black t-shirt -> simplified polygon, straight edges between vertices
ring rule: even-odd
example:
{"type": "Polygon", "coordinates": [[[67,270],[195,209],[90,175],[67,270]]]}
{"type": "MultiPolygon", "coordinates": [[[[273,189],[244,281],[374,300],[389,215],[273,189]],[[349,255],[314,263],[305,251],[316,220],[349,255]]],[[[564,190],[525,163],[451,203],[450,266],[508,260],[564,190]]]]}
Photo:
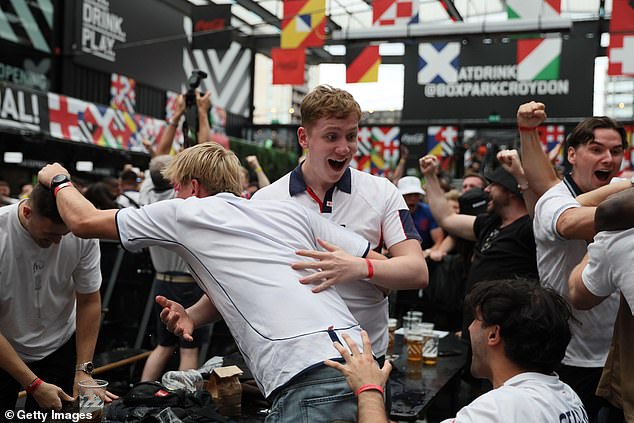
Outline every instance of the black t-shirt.
{"type": "Polygon", "coordinates": [[[482,214],[477,216],[473,226],[477,241],[474,250],[474,256],[468,277],[467,291],[476,283],[487,280],[514,278],[523,278],[538,279],[538,273],[536,259],[536,246],[533,233],[532,220],[527,214],[501,229],[501,219],[495,214],[482,214]]]}

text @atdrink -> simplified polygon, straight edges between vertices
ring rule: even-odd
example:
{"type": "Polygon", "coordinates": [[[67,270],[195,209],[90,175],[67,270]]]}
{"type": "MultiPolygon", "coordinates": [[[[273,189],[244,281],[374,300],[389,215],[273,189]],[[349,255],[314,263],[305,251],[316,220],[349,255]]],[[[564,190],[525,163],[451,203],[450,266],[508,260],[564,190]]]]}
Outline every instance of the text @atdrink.
{"type": "Polygon", "coordinates": [[[68,412],[51,410],[43,411],[33,411],[19,410],[17,411],[9,410],[4,411],[4,417],[8,420],[23,421],[38,421],[42,422],[61,421],[72,422],[77,423],[81,421],[92,419],[92,413],[68,412]]]}

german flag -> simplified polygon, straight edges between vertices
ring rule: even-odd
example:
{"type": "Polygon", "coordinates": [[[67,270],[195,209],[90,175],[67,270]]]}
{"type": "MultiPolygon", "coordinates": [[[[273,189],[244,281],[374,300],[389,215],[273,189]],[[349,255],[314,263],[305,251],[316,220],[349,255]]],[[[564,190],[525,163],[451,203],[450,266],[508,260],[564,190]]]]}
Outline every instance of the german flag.
{"type": "Polygon", "coordinates": [[[378,45],[360,44],[346,46],[346,83],[378,82],[378,71],[381,61],[378,45]]]}
{"type": "Polygon", "coordinates": [[[282,27],[280,45],[284,49],[288,49],[314,47],[320,47],[324,45],[325,35],[325,24],[326,20],[325,9],[325,0],[284,0],[283,9],[282,27]]]}

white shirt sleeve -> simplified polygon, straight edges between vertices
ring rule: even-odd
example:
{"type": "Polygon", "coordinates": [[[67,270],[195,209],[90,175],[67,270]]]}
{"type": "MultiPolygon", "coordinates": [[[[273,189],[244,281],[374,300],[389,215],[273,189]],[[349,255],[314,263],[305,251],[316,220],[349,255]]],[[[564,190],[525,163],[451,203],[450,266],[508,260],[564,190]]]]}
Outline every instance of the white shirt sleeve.
{"type": "Polygon", "coordinates": [[[540,223],[535,225],[535,237],[542,240],[553,241],[563,240],[564,239],[557,231],[557,222],[563,212],[571,208],[582,207],[572,196],[569,192],[561,191],[568,188],[562,185],[556,185],[544,194],[536,204],[534,221],[540,223]]]}
{"type": "Polygon", "coordinates": [[[89,294],[98,291],[101,285],[102,279],[100,268],[100,254],[99,243],[97,239],[91,239],[87,240],[80,240],[81,246],[81,257],[79,262],[72,274],[76,292],[83,294],[89,294]]]}
{"type": "Polygon", "coordinates": [[[582,273],[582,279],[585,286],[593,295],[601,297],[608,296],[618,289],[612,282],[614,279],[611,270],[611,260],[607,257],[608,251],[601,234],[598,234],[593,243],[588,246],[589,261],[582,273]]]}
{"type": "Polygon", "coordinates": [[[385,180],[385,202],[384,213],[381,224],[381,229],[384,242],[388,249],[394,245],[409,238],[401,216],[402,211],[405,219],[410,219],[412,228],[411,229],[415,230],[407,205],[395,186],[387,180],[385,180]]]}
{"type": "Polygon", "coordinates": [[[178,207],[183,204],[183,200],[176,199],[159,202],[147,205],[139,209],[133,208],[125,208],[118,211],[116,215],[116,222],[119,235],[122,246],[127,250],[134,252],[138,251],[145,247],[159,245],[166,245],[173,244],[178,239],[177,234],[178,232],[176,228],[178,207]]]}

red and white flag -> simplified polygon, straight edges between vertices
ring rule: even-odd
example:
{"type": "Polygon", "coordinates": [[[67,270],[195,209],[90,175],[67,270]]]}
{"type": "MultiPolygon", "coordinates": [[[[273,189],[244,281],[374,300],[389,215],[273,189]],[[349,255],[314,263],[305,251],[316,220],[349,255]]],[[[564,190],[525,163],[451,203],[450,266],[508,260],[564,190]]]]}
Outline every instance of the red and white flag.
{"type": "Polygon", "coordinates": [[[49,128],[51,136],[62,139],[83,142],[90,142],[84,135],[79,126],[79,114],[83,115],[88,104],[80,100],[48,92],[49,119],[49,128]]]}
{"type": "Polygon", "coordinates": [[[134,114],[136,101],[135,90],[135,80],[119,74],[113,73],[111,76],[111,87],[110,91],[111,95],[111,101],[110,106],[115,109],[134,114]]]}
{"type": "Polygon", "coordinates": [[[405,25],[418,22],[418,10],[414,10],[418,8],[418,1],[408,0],[375,0],[372,2],[373,14],[372,26],[405,25]]]}

